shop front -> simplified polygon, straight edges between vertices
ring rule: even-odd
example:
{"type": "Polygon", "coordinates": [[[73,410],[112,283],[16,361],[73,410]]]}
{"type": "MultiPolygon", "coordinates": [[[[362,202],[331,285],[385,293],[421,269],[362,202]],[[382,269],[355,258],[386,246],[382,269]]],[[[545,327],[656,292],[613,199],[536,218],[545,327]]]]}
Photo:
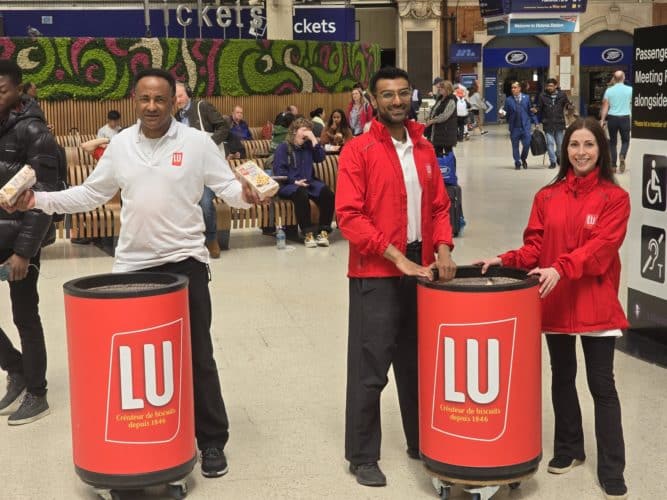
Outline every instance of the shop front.
{"type": "Polygon", "coordinates": [[[601,103],[605,91],[609,85],[614,72],[618,70],[624,71],[626,76],[626,82],[632,82],[632,56],[633,40],[632,35],[619,30],[615,31],[606,30],[594,34],[587,38],[580,46],[580,109],[582,115],[599,117],[601,103]]]}
{"type": "Polygon", "coordinates": [[[507,96],[511,94],[511,82],[516,81],[521,82],[525,92],[534,100],[542,88],[548,72],[550,54],[548,45],[535,36],[512,36],[510,37],[495,37],[484,46],[483,53],[483,73],[484,97],[495,106],[486,116],[486,121],[491,123],[499,121],[497,111],[503,107],[507,96]]]}

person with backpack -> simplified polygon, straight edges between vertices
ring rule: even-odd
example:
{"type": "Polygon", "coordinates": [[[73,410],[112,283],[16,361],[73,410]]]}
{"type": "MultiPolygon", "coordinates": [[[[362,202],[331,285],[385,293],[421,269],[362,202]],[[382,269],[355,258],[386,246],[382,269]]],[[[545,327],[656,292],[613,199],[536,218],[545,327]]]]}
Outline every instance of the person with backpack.
{"type": "MultiPolygon", "coordinates": [[[[17,328],[21,343],[21,351],[15,348],[4,331],[0,328],[0,367],[8,373],[6,392],[0,401],[0,415],[9,415],[8,425],[18,425],[30,423],[49,414],[46,373],[47,355],[43,329],[39,313],[38,280],[39,276],[41,248],[56,241],[52,216],[39,210],[30,210],[24,213],[10,213],[0,208],[0,265],[7,275],[13,320],[17,328]]],[[[22,71],[14,61],[4,60],[0,62],[0,187],[5,185],[26,163],[34,169],[37,181],[33,189],[37,191],[55,191],[59,189],[59,152],[54,136],[50,133],[40,107],[35,100],[21,95],[22,71]]]]}
{"type": "Polygon", "coordinates": [[[560,153],[566,127],[565,118],[565,111],[571,108],[572,104],[566,94],[558,88],[558,81],[554,78],[549,78],[546,83],[545,92],[541,94],[538,98],[536,106],[533,111],[537,113],[547,139],[547,151],[549,156],[550,164],[548,168],[553,169],[560,165],[560,153]]]}

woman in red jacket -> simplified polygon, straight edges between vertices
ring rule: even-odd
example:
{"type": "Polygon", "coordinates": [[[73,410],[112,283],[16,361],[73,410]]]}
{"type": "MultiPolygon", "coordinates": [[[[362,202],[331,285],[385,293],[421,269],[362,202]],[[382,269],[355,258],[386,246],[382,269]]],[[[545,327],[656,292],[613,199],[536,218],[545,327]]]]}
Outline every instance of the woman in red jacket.
{"type": "Polygon", "coordinates": [[[361,88],[354,88],[351,93],[351,101],[348,105],[347,112],[347,119],[349,124],[353,131],[353,135],[356,136],[361,134],[366,131],[365,129],[367,124],[369,125],[373,118],[373,108],[364,97],[361,88]]]}
{"type": "Polygon", "coordinates": [[[615,340],[628,325],[618,297],[620,274],[619,249],[625,237],[630,210],[629,195],[616,184],[611,163],[608,142],[598,122],[593,119],[578,119],[566,130],[562,150],[563,161],[556,179],[536,194],[522,247],[480,262],[483,274],[491,264],[531,269],[529,274],[539,276],[542,305],[542,328],[545,333],[551,360],[552,380],[552,400],[555,417],[554,456],[549,463],[547,471],[557,474],[565,473],[585,460],[582,418],[575,383],[577,369],[575,348],[577,336],[581,338],[585,360],[588,384],[594,400],[598,479],[607,499],[622,499],[627,497],[627,488],[624,481],[625,453],[619,400],[615,386],[613,368],[615,340]]]}

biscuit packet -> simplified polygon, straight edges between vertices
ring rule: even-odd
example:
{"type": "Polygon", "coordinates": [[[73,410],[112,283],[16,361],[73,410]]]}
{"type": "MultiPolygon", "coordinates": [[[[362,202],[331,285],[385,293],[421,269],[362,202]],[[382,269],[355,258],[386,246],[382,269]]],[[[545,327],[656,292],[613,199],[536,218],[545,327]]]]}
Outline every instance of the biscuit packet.
{"type": "Polygon", "coordinates": [[[262,200],[275,195],[279,189],[279,184],[272,178],[260,167],[255,163],[250,160],[235,168],[236,172],[246,180],[253,188],[262,200]]]}
{"type": "Polygon", "coordinates": [[[0,190],[0,203],[8,205],[14,205],[21,194],[32,187],[36,182],[36,176],[35,172],[30,165],[24,165],[0,190]]]}

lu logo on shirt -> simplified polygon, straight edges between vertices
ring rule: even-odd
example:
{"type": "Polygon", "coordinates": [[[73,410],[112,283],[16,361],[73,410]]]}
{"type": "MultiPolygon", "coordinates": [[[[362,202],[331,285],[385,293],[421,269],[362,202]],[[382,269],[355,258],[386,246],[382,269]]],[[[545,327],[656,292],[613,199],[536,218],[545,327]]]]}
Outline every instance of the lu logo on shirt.
{"type": "Polygon", "coordinates": [[[183,154],[182,152],[174,152],[172,155],[172,166],[177,167],[178,167],[182,166],[183,154]]]}
{"type": "Polygon", "coordinates": [[[589,229],[591,229],[596,223],[598,217],[597,214],[588,214],[586,217],[585,221],[584,228],[589,229]]]}

